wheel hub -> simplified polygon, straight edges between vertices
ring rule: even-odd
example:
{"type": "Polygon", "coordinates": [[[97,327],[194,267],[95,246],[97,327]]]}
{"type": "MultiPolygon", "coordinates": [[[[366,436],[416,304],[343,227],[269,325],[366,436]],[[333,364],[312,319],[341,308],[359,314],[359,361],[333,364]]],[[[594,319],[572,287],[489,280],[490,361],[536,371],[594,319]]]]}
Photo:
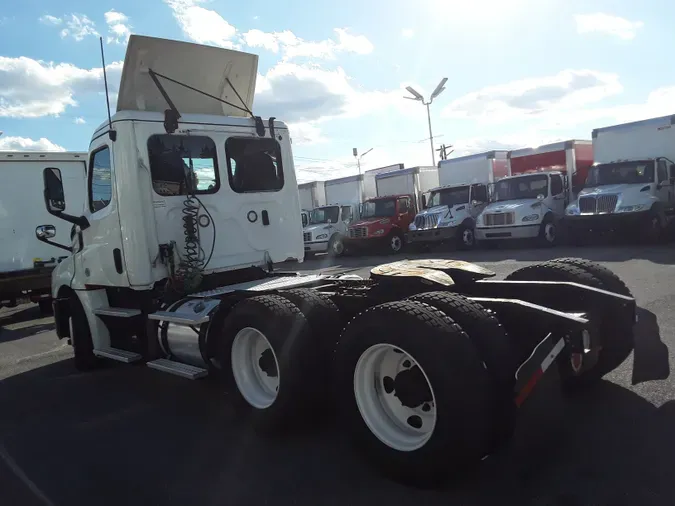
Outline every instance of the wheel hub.
{"type": "MultiPolygon", "coordinates": [[[[398,398],[403,406],[410,408],[416,408],[427,402],[432,402],[432,397],[425,378],[419,366],[415,366],[399,373],[392,381],[393,385],[393,389],[392,393],[398,398]]],[[[385,383],[385,390],[388,384],[385,383]]]]}

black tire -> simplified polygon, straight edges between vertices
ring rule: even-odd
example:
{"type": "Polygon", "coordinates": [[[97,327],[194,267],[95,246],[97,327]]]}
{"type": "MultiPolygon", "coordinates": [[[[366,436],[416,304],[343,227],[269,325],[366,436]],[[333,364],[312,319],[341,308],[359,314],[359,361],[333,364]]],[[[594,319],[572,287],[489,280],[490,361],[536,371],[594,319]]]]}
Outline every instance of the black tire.
{"type": "Polygon", "coordinates": [[[391,254],[397,254],[402,252],[405,246],[404,237],[400,230],[394,229],[389,233],[387,240],[387,252],[391,254]],[[399,244],[398,249],[396,249],[395,244],[399,244]]]}
{"type": "Polygon", "coordinates": [[[94,347],[90,329],[84,309],[77,295],[74,292],[70,297],[70,314],[72,321],[72,325],[71,340],[74,351],[74,361],[76,369],[83,372],[94,370],[101,366],[101,361],[94,355],[93,351],[94,347]]]}
{"type": "Polygon", "coordinates": [[[418,294],[407,299],[428,304],[441,311],[461,327],[467,334],[477,349],[482,360],[495,383],[497,395],[497,400],[493,417],[497,422],[494,427],[494,447],[504,442],[512,435],[515,424],[516,405],[513,401],[513,389],[515,382],[515,375],[518,365],[513,347],[504,329],[495,316],[480,304],[470,300],[459,294],[441,291],[418,294]]]}
{"type": "Polygon", "coordinates": [[[475,248],[476,242],[474,230],[472,226],[461,225],[457,232],[457,248],[461,250],[470,250],[475,248]]]}
{"type": "Polygon", "coordinates": [[[327,252],[329,256],[334,257],[341,257],[344,253],[345,247],[342,238],[339,234],[334,234],[329,241],[328,248],[327,252]],[[336,243],[341,244],[341,248],[339,252],[335,251],[336,243]]]}
{"type": "Polygon", "coordinates": [[[342,334],[336,351],[335,372],[336,396],[340,415],[357,448],[362,451],[371,463],[396,481],[415,486],[426,487],[438,485],[451,473],[461,472],[475,464],[487,453],[491,440],[491,415],[494,398],[492,382],[473,344],[460,327],[438,310],[421,302],[398,301],[382,304],[369,309],[352,320],[342,334]],[[437,417],[435,427],[429,438],[420,448],[409,451],[399,451],[382,442],[369,428],[362,416],[356,401],[354,383],[355,368],[363,352],[374,345],[384,343],[398,347],[413,358],[427,375],[435,396],[437,417]]]}
{"type": "Polygon", "coordinates": [[[665,236],[663,224],[661,217],[658,211],[650,211],[641,230],[641,233],[643,241],[652,244],[659,244],[665,236]]]}
{"type": "Polygon", "coordinates": [[[600,281],[605,289],[612,292],[627,296],[632,297],[632,293],[625,283],[613,272],[609,269],[595,262],[582,258],[562,257],[550,261],[556,263],[561,263],[578,267],[588,272],[600,281]]]}
{"type": "Polygon", "coordinates": [[[307,390],[303,384],[308,349],[312,351],[311,344],[312,335],[308,322],[294,303],[278,295],[262,295],[240,301],[230,311],[223,323],[219,349],[223,380],[227,388],[232,390],[239,405],[251,412],[251,422],[255,429],[268,433],[280,431],[287,428],[298,418],[307,396],[307,390]],[[270,345],[277,360],[280,381],[277,395],[272,404],[265,408],[256,408],[249,404],[239,390],[232,371],[232,347],[236,334],[247,326],[261,331],[270,345]]]}
{"type": "MultiPolygon", "coordinates": [[[[600,324],[600,339],[603,347],[599,352],[596,364],[591,368],[577,375],[573,373],[566,353],[561,356],[557,362],[563,388],[571,392],[589,387],[596,383],[606,374],[617,368],[629,355],[633,348],[633,331],[632,327],[628,329],[619,328],[611,314],[600,314],[593,316],[601,319],[600,324]]],[[[515,280],[564,281],[582,284],[611,291],[604,283],[590,271],[570,263],[549,261],[523,268],[510,274],[506,279],[515,280]]]]}
{"type": "Polygon", "coordinates": [[[53,299],[50,298],[46,299],[40,299],[38,302],[39,309],[42,315],[49,315],[53,314],[52,300],[53,299]]]}
{"type": "Polygon", "coordinates": [[[558,234],[558,229],[557,224],[554,219],[550,217],[545,217],[540,227],[538,239],[539,244],[544,247],[552,247],[557,244],[558,234]]]}
{"type": "Polygon", "coordinates": [[[333,354],[339,338],[342,326],[338,309],[328,295],[311,289],[300,288],[280,291],[279,295],[294,304],[300,311],[308,322],[312,334],[311,338],[312,342],[308,344],[313,350],[311,359],[303,370],[305,387],[309,390],[309,395],[315,403],[319,403],[322,408],[326,407],[328,397],[325,392],[330,388],[331,376],[331,365],[333,354]]]}

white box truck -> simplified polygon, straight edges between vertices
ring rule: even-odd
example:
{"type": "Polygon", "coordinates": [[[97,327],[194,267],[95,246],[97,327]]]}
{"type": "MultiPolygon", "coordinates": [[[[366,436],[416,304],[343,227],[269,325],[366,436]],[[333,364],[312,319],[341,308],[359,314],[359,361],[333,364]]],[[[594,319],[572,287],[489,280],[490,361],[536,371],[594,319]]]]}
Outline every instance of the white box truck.
{"type": "Polygon", "coordinates": [[[306,210],[311,210],[318,207],[326,205],[326,198],[324,186],[324,181],[315,181],[301,184],[298,187],[301,209],[306,210]]]}
{"type": "MultiPolygon", "coordinates": [[[[258,59],[255,55],[213,47],[132,35],[126,52],[116,114],[93,133],[88,156],[87,204],[83,210],[64,196],[64,174],[57,166],[44,169],[44,202],[53,220],[75,226],[70,255],[53,270],[54,318],[58,337],[71,339],[77,369],[94,371],[103,360],[144,363],[152,369],[192,380],[211,376],[248,413],[251,426],[263,432],[315,426],[315,414],[330,409],[372,464],[391,476],[414,485],[443,483],[454,470],[473,466],[508,440],[517,411],[543,373],[554,363],[561,367],[561,384],[571,389],[595,383],[621,363],[631,348],[636,305],[630,294],[613,293],[611,286],[623,286],[614,274],[592,263],[548,262],[509,274],[519,283],[493,279],[496,273],[467,262],[427,259],[394,262],[374,267],[367,280],[351,275],[300,274],[274,271],[274,263],[303,256],[302,232],[297,215],[300,206],[289,132],[284,122],[263,119],[252,112],[258,59]],[[597,287],[584,285],[589,272],[598,272],[597,287]],[[542,276],[557,282],[532,283],[542,276]]],[[[54,225],[43,224],[34,232],[41,241],[51,243],[56,234],[54,225]]]]}
{"type": "Polygon", "coordinates": [[[342,204],[353,203],[358,205],[368,198],[376,196],[375,174],[367,172],[362,174],[343,177],[330,180],[324,182],[326,200],[326,204],[342,204]]]}
{"type": "Polygon", "coordinates": [[[585,183],[576,200],[566,208],[566,218],[572,242],[584,243],[589,233],[600,233],[610,230],[626,233],[646,241],[655,242],[665,237],[665,231],[675,216],[675,115],[595,129],[592,135],[594,163],[590,168],[585,183]]]}
{"type": "Polygon", "coordinates": [[[579,189],[583,184],[588,168],[592,165],[593,149],[591,141],[585,140],[569,140],[540,146],[535,148],[526,148],[510,151],[507,156],[509,176],[495,183],[492,187],[491,202],[481,213],[477,219],[476,230],[476,239],[484,245],[494,245],[501,241],[520,239],[535,239],[545,246],[553,246],[558,242],[560,225],[565,215],[565,207],[573,199],[574,189],[579,189]]]}
{"type": "Polygon", "coordinates": [[[413,197],[417,210],[424,208],[423,207],[424,194],[433,188],[439,186],[439,181],[438,168],[433,166],[419,166],[378,173],[375,177],[377,197],[381,197],[397,195],[407,195],[413,197]]]}
{"type": "MultiPolygon", "coordinates": [[[[0,248],[0,306],[14,307],[20,299],[28,297],[31,301],[39,303],[42,312],[51,312],[51,300],[50,291],[52,270],[58,261],[68,255],[63,249],[38,241],[35,236],[36,227],[46,222],[50,216],[44,206],[43,185],[43,169],[57,165],[62,169],[65,197],[79,213],[84,209],[86,153],[74,152],[0,152],[0,237],[2,241],[0,248]]],[[[61,228],[57,237],[61,243],[70,243],[69,229],[61,228]]]]}
{"type": "Polygon", "coordinates": [[[427,248],[445,242],[453,241],[462,249],[472,248],[475,244],[475,219],[488,203],[488,185],[493,182],[507,175],[507,150],[494,150],[488,152],[459,157],[439,162],[438,171],[439,186],[431,190],[425,209],[416,216],[409,228],[409,238],[411,243],[427,248]]]}

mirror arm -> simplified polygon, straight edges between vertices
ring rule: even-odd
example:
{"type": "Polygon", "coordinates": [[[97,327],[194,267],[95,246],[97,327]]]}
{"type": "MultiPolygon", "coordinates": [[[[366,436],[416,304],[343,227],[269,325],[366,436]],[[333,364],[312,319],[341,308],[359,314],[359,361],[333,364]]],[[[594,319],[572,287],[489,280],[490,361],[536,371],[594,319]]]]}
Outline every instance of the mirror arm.
{"type": "Polygon", "coordinates": [[[45,243],[56,247],[67,251],[71,253],[73,252],[73,248],[50,240],[49,239],[37,237],[38,240],[45,243]]]}
{"type": "Polygon", "coordinates": [[[47,208],[48,212],[52,215],[63,220],[74,224],[79,226],[83,231],[91,226],[88,220],[85,216],[76,216],[72,215],[59,211],[54,211],[47,208]]]}

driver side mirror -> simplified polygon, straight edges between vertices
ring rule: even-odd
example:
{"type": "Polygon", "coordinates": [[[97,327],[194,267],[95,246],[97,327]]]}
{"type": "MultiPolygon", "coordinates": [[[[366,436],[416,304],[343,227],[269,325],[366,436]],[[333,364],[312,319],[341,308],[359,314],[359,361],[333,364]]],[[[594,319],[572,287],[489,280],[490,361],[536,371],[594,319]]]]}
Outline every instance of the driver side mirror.
{"type": "Polygon", "coordinates": [[[538,202],[539,201],[543,201],[545,198],[546,197],[542,194],[538,194],[536,198],[538,202]]]}
{"type": "Polygon", "coordinates": [[[479,200],[473,200],[471,203],[472,206],[475,207],[480,206],[484,204],[484,202],[479,200]]]}
{"type": "Polygon", "coordinates": [[[427,209],[427,199],[426,195],[423,194],[421,197],[421,203],[422,209],[427,209]]]}
{"type": "Polygon", "coordinates": [[[49,239],[53,238],[56,234],[56,228],[52,225],[41,225],[36,228],[35,233],[38,240],[49,239]]]}
{"type": "Polygon", "coordinates": [[[59,168],[45,168],[43,172],[44,188],[44,198],[47,209],[50,214],[60,213],[66,210],[66,206],[61,172],[59,168]]]}

